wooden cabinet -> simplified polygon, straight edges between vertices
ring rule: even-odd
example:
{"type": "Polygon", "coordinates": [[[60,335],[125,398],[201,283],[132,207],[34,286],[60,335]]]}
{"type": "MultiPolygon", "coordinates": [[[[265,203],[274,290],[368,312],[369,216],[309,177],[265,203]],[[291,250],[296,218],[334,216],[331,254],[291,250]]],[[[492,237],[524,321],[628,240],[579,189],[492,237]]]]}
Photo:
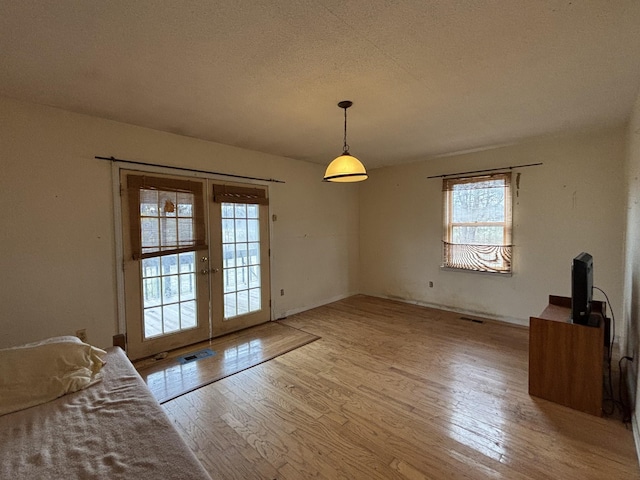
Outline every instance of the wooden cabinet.
{"type": "Polygon", "coordinates": [[[602,413],[604,353],[606,314],[604,302],[593,301],[592,306],[592,314],[601,316],[598,328],[571,323],[570,319],[571,311],[571,299],[566,297],[550,296],[548,305],[539,316],[530,318],[529,355],[529,394],[598,416],[602,413]]]}

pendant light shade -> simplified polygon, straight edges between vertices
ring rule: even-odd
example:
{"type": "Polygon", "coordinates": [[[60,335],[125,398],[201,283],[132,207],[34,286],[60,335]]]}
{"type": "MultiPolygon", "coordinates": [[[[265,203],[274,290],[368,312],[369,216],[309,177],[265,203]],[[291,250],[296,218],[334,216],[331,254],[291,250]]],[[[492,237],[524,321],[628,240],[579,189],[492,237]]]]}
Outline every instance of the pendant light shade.
{"type": "Polygon", "coordinates": [[[357,158],[347,153],[338,157],[331,162],[327,168],[325,173],[324,180],[334,182],[354,182],[366,180],[368,176],[364,166],[357,158]]]}
{"type": "Polygon", "coordinates": [[[342,101],[338,103],[338,107],[344,109],[344,136],[343,153],[330,163],[325,172],[324,181],[337,182],[356,182],[366,180],[368,175],[364,166],[358,159],[349,153],[349,147],[347,143],[347,109],[352,106],[352,101],[342,101]]]}

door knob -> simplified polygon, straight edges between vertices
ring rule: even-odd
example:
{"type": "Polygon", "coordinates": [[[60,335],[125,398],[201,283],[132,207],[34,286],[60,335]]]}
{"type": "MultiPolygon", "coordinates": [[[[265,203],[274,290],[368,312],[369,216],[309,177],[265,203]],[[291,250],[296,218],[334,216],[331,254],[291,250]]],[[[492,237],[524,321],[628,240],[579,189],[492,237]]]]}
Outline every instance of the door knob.
{"type": "Polygon", "coordinates": [[[212,268],[210,269],[204,268],[200,270],[200,272],[202,275],[206,275],[211,272],[212,273],[216,273],[220,270],[217,268],[212,268]]]}

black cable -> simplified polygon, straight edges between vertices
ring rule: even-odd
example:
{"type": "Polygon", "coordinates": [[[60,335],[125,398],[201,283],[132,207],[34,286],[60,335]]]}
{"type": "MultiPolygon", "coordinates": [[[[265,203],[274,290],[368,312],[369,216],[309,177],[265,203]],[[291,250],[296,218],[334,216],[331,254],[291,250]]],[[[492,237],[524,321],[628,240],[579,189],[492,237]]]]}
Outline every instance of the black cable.
{"type": "Polygon", "coordinates": [[[615,338],[615,317],[612,305],[605,291],[598,287],[594,286],[592,288],[597,290],[601,292],[605,297],[608,305],[611,312],[612,320],[612,327],[610,331],[610,338],[608,356],[609,363],[611,362],[612,354],[613,343],[615,338]]]}
{"type": "Polygon", "coordinates": [[[623,378],[622,375],[622,361],[625,360],[634,361],[633,357],[627,356],[622,356],[619,361],[619,396],[622,414],[623,416],[623,423],[628,424],[631,420],[631,409],[626,403],[625,399],[623,398],[622,391],[623,378]]]}
{"type": "Polygon", "coordinates": [[[615,413],[616,407],[620,407],[619,402],[615,400],[612,383],[611,374],[610,364],[609,363],[608,388],[605,381],[605,389],[608,396],[607,398],[603,398],[603,403],[607,401],[611,401],[611,407],[608,411],[603,405],[602,409],[603,413],[607,416],[611,416],[615,413]]]}
{"type": "Polygon", "coordinates": [[[604,296],[611,312],[611,321],[612,325],[609,332],[610,336],[608,348],[607,362],[609,395],[611,395],[610,399],[612,403],[611,410],[610,412],[605,411],[603,407],[603,412],[607,415],[612,415],[615,411],[616,405],[620,409],[623,416],[623,422],[627,423],[626,419],[627,413],[626,406],[622,398],[622,386],[621,359],[619,362],[619,401],[616,401],[613,390],[611,365],[613,345],[615,338],[615,315],[610,301],[606,292],[597,286],[591,287],[601,292],[604,296]]]}
{"type": "Polygon", "coordinates": [[[611,401],[611,408],[609,411],[605,409],[603,404],[602,412],[607,416],[611,416],[615,413],[616,407],[621,408],[620,404],[615,398],[612,380],[611,363],[610,359],[607,362],[608,382],[604,380],[604,388],[608,398],[603,398],[603,402],[606,401],[611,401]]]}

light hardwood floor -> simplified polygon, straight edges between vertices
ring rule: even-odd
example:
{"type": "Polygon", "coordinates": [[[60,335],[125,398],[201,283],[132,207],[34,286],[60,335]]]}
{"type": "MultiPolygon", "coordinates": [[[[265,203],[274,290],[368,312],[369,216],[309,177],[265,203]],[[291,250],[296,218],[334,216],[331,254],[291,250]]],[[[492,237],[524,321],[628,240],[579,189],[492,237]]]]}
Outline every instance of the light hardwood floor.
{"type": "Polygon", "coordinates": [[[151,358],[140,360],[133,364],[158,401],[162,403],[220,379],[250,368],[316,340],[318,337],[278,322],[269,322],[210,340],[169,352],[166,358],[158,360],[151,358]],[[208,348],[213,351],[213,355],[197,361],[181,364],[178,357],[208,348]]]}
{"type": "Polygon", "coordinates": [[[365,296],[357,296],[293,316],[283,322],[323,338],[270,361],[207,386],[164,404],[166,412],[214,479],[437,479],[460,478],[483,479],[638,479],[640,475],[632,433],[618,420],[587,415],[528,395],[528,329],[495,322],[474,323],[457,314],[365,296]]]}

